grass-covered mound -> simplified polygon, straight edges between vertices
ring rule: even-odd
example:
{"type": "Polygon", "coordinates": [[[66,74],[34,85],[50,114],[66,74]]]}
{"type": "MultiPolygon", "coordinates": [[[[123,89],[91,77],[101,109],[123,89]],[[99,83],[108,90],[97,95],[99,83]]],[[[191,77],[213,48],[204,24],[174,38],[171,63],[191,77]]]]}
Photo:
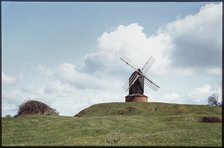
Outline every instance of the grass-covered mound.
{"type": "Polygon", "coordinates": [[[79,145],[84,146],[114,146],[179,146],[221,146],[222,142],[222,124],[219,122],[215,123],[200,122],[203,117],[210,117],[221,118],[221,107],[211,107],[203,105],[183,105],[159,103],[139,103],[131,102],[129,103],[111,103],[97,104],[89,107],[80,112],[76,117],[50,116],[42,116],[38,115],[28,116],[22,116],[18,118],[3,117],[2,122],[2,144],[7,146],[11,145],[30,146],[28,145],[39,146],[75,146],[79,145]]]}
{"type": "Polygon", "coordinates": [[[220,114],[221,112],[221,107],[212,107],[204,105],[189,105],[162,103],[153,103],[147,102],[149,103],[141,102],[128,102],[124,103],[106,103],[96,104],[89,107],[81,111],[77,114],[76,113],[75,117],[82,117],[103,116],[116,116],[120,115],[133,116],[139,115],[137,116],[145,116],[164,115],[172,115],[193,114],[208,114],[215,113],[220,114]]]}
{"type": "Polygon", "coordinates": [[[28,100],[28,101],[24,103],[19,106],[18,114],[14,117],[16,117],[24,115],[58,115],[58,114],[55,109],[54,109],[43,103],[39,101],[33,100],[28,100]]]}

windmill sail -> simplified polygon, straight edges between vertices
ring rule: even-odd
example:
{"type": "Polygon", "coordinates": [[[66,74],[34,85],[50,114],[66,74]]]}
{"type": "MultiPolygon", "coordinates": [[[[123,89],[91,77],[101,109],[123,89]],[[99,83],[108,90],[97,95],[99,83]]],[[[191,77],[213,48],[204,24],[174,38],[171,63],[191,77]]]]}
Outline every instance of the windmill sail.
{"type": "Polygon", "coordinates": [[[142,69],[142,71],[145,75],[147,73],[155,61],[156,60],[152,57],[150,57],[150,58],[145,64],[142,69]]]}
{"type": "Polygon", "coordinates": [[[130,81],[129,84],[129,88],[128,89],[132,86],[139,77],[139,75],[138,75],[133,79],[135,80],[130,81]]]}
{"type": "Polygon", "coordinates": [[[123,61],[124,61],[124,62],[135,70],[139,69],[137,67],[137,66],[132,63],[130,59],[123,55],[121,55],[123,56],[119,58],[123,61]]]}
{"type": "Polygon", "coordinates": [[[160,87],[151,80],[144,75],[142,74],[145,79],[145,81],[144,81],[146,85],[155,91],[157,91],[160,87]]]}
{"type": "Polygon", "coordinates": [[[157,91],[159,88],[159,86],[154,83],[149,81],[150,80],[145,79],[144,84],[146,84],[146,86],[147,86],[154,90],[155,91],[157,91]]]}
{"type": "Polygon", "coordinates": [[[134,84],[138,77],[138,75],[139,74],[135,73],[132,75],[131,76],[126,82],[123,87],[125,90],[126,91],[134,84]]]}

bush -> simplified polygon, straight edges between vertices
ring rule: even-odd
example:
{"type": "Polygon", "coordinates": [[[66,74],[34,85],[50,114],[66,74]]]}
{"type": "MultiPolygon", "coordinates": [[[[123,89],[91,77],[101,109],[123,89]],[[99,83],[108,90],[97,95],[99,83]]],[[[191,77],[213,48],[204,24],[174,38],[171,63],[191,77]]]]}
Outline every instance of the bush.
{"type": "Polygon", "coordinates": [[[200,122],[213,123],[218,123],[222,121],[223,120],[217,117],[202,117],[200,120],[200,122]]]}
{"type": "Polygon", "coordinates": [[[28,101],[24,103],[19,106],[19,110],[17,115],[15,117],[23,115],[58,115],[58,111],[57,113],[56,110],[41,102],[34,100],[28,100],[28,101]]]}
{"type": "Polygon", "coordinates": [[[211,106],[221,106],[221,103],[218,102],[218,97],[220,97],[216,94],[212,94],[212,95],[208,97],[208,105],[211,106]]]}

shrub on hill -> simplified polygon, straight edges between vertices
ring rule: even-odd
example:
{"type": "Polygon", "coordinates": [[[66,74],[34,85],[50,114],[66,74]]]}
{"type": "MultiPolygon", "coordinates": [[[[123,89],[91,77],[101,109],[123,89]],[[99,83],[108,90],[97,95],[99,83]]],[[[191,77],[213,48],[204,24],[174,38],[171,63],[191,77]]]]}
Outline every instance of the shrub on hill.
{"type": "Polygon", "coordinates": [[[57,113],[56,110],[41,102],[34,100],[28,100],[28,101],[24,103],[19,106],[18,114],[15,117],[23,115],[58,115],[58,111],[57,113]]]}
{"type": "Polygon", "coordinates": [[[222,122],[222,119],[221,119],[217,117],[202,117],[200,120],[200,122],[211,123],[217,123],[222,122]]]}

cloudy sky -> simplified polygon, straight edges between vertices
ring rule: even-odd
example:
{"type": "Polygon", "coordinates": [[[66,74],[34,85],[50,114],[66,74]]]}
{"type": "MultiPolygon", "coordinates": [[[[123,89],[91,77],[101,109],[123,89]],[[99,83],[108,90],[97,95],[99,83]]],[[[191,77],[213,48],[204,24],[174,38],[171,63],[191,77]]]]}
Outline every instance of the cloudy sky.
{"type": "Polygon", "coordinates": [[[129,93],[122,89],[124,84],[133,71],[130,67],[120,60],[120,56],[124,55],[130,59],[136,66],[141,68],[152,55],[156,60],[147,74],[150,79],[160,86],[159,90],[155,92],[149,88],[145,87],[145,93],[149,98],[149,102],[160,102],[184,104],[207,104],[207,97],[214,93],[218,93],[221,100],[222,48],[222,3],[207,3],[203,2],[185,3],[170,2],[166,3],[158,2],[140,2],[136,3],[130,2],[119,3],[111,2],[86,2],[62,3],[34,2],[30,3],[20,2],[2,2],[2,116],[8,115],[15,115],[18,110],[18,106],[29,99],[35,99],[47,104],[57,110],[60,115],[69,116],[73,116],[81,110],[94,104],[108,102],[124,102],[124,97],[129,93]]]}

